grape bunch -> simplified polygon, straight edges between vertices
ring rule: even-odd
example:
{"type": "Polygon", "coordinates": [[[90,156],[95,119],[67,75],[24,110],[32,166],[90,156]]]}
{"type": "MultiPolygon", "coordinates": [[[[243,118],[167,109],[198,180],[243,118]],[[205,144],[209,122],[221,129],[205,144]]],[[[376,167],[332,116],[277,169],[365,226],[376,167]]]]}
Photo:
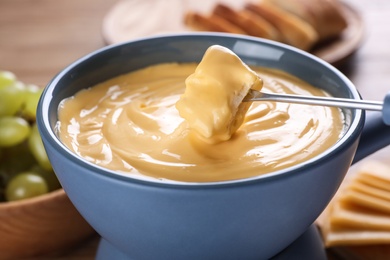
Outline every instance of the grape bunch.
{"type": "Polygon", "coordinates": [[[0,71],[0,202],[20,200],[33,197],[44,194],[61,187],[53,171],[42,142],[36,123],[36,110],[39,99],[43,89],[35,85],[25,84],[17,80],[16,76],[12,72],[6,71],[0,71]]]}

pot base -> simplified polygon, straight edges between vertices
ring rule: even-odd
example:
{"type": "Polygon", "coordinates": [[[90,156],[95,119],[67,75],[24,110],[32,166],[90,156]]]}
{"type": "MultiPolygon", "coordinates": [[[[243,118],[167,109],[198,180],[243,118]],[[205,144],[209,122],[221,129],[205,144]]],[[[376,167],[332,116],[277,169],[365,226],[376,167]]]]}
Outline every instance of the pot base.
{"type": "MultiPolygon", "coordinates": [[[[276,260],[300,259],[305,260],[314,259],[321,260],[325,260],[327,259],[325,250],[323,245],[322,240],[318,231],[313,223],[305,233],[304,233],[295,241],[289,246],[271,259],[276,260]]],[[[110,259],[123,260],[130,260],[131,258],[124,253],[118,250],[103,238],[100,241],[96,257],[96,260],[110,259]]]]}
{"type": "Polygon", "coordinates": [[[320,235],[320,233],[314,223],[302,235],[289,246],[281,252],[271,259],[276,260],[303,259],[302,260],[308,259],[307,260],[313,259],[322,260],[327,260],[326,252],[320,235]]]}

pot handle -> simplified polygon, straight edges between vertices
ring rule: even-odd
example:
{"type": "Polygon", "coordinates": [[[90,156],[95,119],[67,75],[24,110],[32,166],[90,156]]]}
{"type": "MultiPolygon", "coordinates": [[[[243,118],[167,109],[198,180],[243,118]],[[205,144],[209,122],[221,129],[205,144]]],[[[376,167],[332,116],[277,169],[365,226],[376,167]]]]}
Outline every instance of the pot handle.
{"type": "MultiPolygon", "coordinates": [[[[356,153],[354,158],[352,164],[357,162],[367,156],[385,147],[390,144],[390,125],[387,125],[385,115],[379,112],[370,112],[366,114],[366,118],[365,122],[364,127],[361,134],[360,139],[356,153]]],[[[390,98],[386,101],[390,102],[390,98]]]]}
{"type": "Polygon", "coordinates": [[[382,111],[383,120],[386,125],[390,125],[390,91],[385,97],[384,99],[382,111]]]}

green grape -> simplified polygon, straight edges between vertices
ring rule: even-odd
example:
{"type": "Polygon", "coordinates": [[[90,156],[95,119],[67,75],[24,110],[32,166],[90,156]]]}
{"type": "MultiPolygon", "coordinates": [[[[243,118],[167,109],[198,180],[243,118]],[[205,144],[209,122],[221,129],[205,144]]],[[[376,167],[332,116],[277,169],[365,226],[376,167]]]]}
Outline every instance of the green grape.
{"type": "Polygon", "coordinates": [[[10,179],[17,174],[24,171],[30,170],[33,165],[37,163],[30,151],[26,141],[21,144],[14,146],[2,148],[3,152],[3,156],[0,162],[0,173],[2,170],[5,174],[4,177],[6,185],[10,179]]]}
{"type": "Polygon", "coordinates": [[[5,190],[5,196],[7,201],[14,201],[23,199],[30,198],[48,193],[49,189],[47,184],[44,178],[38,174],[33,172],[24,172],[17,175],[11,179],[7,186],[5,190]]]}
{"type": "Polygon", "coordinates": [[[0,88],[0,117],[3,116],[12,116],[16,115],[17,112],[20,111],[25,101],[26,97],[26,90],[23,84],[19,82],[15,83],[6,87],[0,88]]]}
{"type": "Polygon", "coordinates": [[[0,202],[4,201],[5,200],[4,191],[5,193],[4,187],[5,189],[6,183],[7,173],[5,172],[1,169],[0,170],[0,202]]]}
{"type": "Polygon", "coordinates": [[[36,111],[39,100],[42,93],[43,89],[38,87],[39,86],[32,85],[28,85],[26,88],[25,101],[24,105],[23,116],[27,117],[27,118],[35,120],[36,116],[36,111]]]}
{"type": "Polygon", "coordinates": [[[40,195],[56,189],[62,188],[50,164],[37,127],[34,123],[36,118],[36,108],[43,90],[35,85],[27,85],[17,80],[16,76],[11,72],[5,71],[0,71],[0,202],[16,200],[40,195]]]}
{"type": "Polygon", "coordinates": [[[0,203],[5,201],[6,200],[5,197],[5,191],[3,187],[1,185],[0,187],[0,203]]]}
{"type": "Polygon", "coordinates": [[[35,172],[41,176],[45,179],[48,185],[49,191],[52,191],[61,188],[61,184],[59,183],[58,179],[55,174],[53,170],[47,170],[43,169],[40,165],[34,165],[30,170],[30,171],[35,172]]]}
{"type": "Polygon", "coordinates": [[[13,85],[16,81],[16,77],[12,72],[6,71],[0,71],[0,89],[1,89],[8,86],[13,85]]]}
{"type": "Polygon", "coordinates": [[[41,167],[46,170],[52,170],[52,167],[49,160],[45,149],[39,132],[36,124],[35,123],[32,127],[31,133],[28,140],[28,144],[31,152],[41,167]]]}
{"type": "Polygon", "coordinates": [[[0,147],[7,147],[16,145],[21,143],[28,138],[28,137],[30,133],[30,126],[28,122],[24,119],[20,117],[3,117],[1,118],[0,119],[0,147]]]}

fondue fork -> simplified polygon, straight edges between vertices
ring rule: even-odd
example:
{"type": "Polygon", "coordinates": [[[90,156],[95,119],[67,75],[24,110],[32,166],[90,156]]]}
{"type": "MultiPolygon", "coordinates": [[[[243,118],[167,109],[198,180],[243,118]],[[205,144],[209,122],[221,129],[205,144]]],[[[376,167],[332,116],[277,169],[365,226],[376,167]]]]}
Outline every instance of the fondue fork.
{"type": "Polygon", "coordinates": [[[382,111],[383,120],[386,125],[390,125],[390,92],[386,95],[383,102],[379,101],[373,101],[359,100],[344,98],[327,97],[307,96],[284,94],[266,93],[258,91],[251,89],[243,100],[243,102],[262,101],[271,101],[302,104],[315,105],[338,107],[358,109],[378,111],[382,111]]]}

